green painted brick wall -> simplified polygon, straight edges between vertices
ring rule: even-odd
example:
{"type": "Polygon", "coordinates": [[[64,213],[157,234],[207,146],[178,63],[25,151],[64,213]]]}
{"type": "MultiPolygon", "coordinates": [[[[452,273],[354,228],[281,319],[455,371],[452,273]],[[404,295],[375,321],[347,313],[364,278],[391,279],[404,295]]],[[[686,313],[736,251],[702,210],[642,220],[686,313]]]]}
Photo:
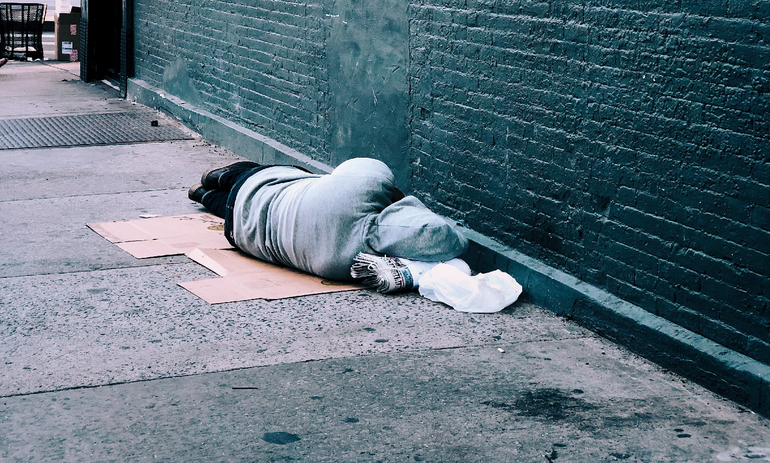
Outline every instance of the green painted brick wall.
{"type": "Polygon", "coordinates": [[[356,156],[380,157],[394,169],[405,190],[415,192],[436,211],[691,330],[766,363],[770,363],[770,81],[770,2],[754,0],[724,2],[620,0],[508,1],[492,0],[325,0],[321,3],[231,0],[135,0],[136,77],[331,165],[356,156]]]}
{"type": "Polygon", "coordinates": [[[770,118],[770,2],[603,1],[555,1],[423,0],[410,3],[411,158],[414,187],[437,211],[461,220],[470,227],[738,351],[770,364],[770,221],[770,118]]]}
{"type": "Polygon", "coordinates": [[[402,185],[408,182],[408,102],[407,79],[408,35],[407,4],[401,0],[383,0],[367,3],[356,0],[325,0],[319,3],[271,0],[136,0],[134,4],[135,50],[135,69],[136,77],[194,104],[279,141],[318,161],[334,165],[356,156],[376,157],[391,165],[402,185]]]}
{"type": "Polygon", "coordinates": [[[326,149],[329,135],[324,121],[328,83],[324,44],[326,34],[323,9],[321,5],[274,1],[208,1],[138,0],[134,3],[135,29],[136,76],[190,102],[287,144],[301,147],[303,152],[321,161],[330,161],[326,149]]]}

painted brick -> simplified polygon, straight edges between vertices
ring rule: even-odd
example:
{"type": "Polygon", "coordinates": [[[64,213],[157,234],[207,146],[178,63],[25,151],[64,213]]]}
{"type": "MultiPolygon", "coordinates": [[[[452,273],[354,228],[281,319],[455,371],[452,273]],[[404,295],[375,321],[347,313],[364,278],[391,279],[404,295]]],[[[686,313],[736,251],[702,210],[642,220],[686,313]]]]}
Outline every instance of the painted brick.
{"type": "MultiPolygon", "coordinates": [[[[441,150],[420,150],[421,161],[440,170],[432,176],[439,179],[458,164],[471,179],[474,167],[481,172],[500,169],[488,159],[504,159],[508,174],[494,176],[496,219],[455,205],[444,210],[475,220],[468,226],[504,240],[506,244],[542,259],[719,342],[767,362],[766,350],[749,348],[748,333],[764,345],[770,341],[766,321],[770,232],[770,165],[770,126],[766,120],[770,104],[770,45],[765,2],[710,3],[618,0],[515,4],[426,0],[412,2],[413,19],[412,40],[421,49],[412,56],[412,73],[419,76],[419,86],[412,86],[412,99],[422,101],[430,94],[440,110],[424,113],[421,122],[432,129],[420,137],[420,147],[440,142],[441,150]],[[426,158],[440,155],[442,165],[431,165],[426,158]]],[[[445,184],[441,196],[468,194],[483,203],[485,194],[445,184]]],[[[419,176],[415,171],[415,190],[425,195],[419,176]]],[[[431,195],[432,206],[442,199],[431,195]]]]}
{"type": "MultiPolygon", "coordinates": [[[[319,5],[282,1],[233,2],[217,1],[195,4],[181,0],[164,0],[157,2],[135,1],[136,76],[158,87],[165,86],[164,73],[180,58],[187,66],[187,71],[192,87],[197,88],[204,107],[249,127],[259,128],[263,133],[320,159],[329,159],[326,150],[328,133],[322,118],[317,117],[318,110],[326,106],[325,96],[328,86],[323,43],[325,39],[323,10],[319,5]]],[[[189,95],[177,95],[189,100],[189,95]]]]}
{"type": "MultiPolygon", "coordinates": [[[[412,189],[436,211],[463,221],[470,227],[745,354],[767,361],[770,343],[768,304],[770,265],[770,121],[770,3],[745,0],[722,2],[643,0],[568,0],[561,2],[495,2],[488,0],[413,0],[405,3],[408,14],[408,161],[412,189]]],[[[177,60],[187,62],[187,76],[207,109],[285,143],[321,161],[336,159],[331,151],[333,90],[327,46],[334,24],[325,14],[336,8],[330,3],[305,3],[276,0],[192,2],[188,0],[136,0],[136,76],[162,88],[177,60]]],[[[360,13],[340,11],[352,18],[360,13]]]]}

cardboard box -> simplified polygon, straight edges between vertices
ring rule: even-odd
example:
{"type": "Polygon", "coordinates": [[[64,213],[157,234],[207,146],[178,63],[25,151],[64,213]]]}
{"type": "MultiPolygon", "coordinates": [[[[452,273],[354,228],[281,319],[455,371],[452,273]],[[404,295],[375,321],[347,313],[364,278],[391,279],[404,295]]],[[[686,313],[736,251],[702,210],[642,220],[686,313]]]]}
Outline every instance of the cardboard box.
{"type": "Polygon", "coordinates": [[[61,61],[79,61],[80,35],[80,24],[81,14],[79,8],[73,8],[72,13],[65,13],[55,16],[55,24],[56,60],[61,61]]]}

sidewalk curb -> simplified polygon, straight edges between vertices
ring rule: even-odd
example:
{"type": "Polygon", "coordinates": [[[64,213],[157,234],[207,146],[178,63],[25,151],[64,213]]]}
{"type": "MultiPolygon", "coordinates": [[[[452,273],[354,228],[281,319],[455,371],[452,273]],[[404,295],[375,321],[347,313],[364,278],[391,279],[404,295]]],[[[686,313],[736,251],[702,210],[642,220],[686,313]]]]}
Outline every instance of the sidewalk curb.
{"type": "Polygon", "coordinates": [[[331,173],[331,168],[275,140],[243,127],[205,110],[198,108],[139,79],[129,79],[127,87],[127,99],[169,113],[186,125],[197,131],[206,139],[220,146],[225,147],[238,154],[261,164],[283,164],[299,166],[316,173],[331,173]]]}
{"type": "MultiPolygon", "coordinates": [[[[498,268],[512,275],[522,284],[526,296],[533,302],[555,313],[572,319],[583,326],[612,341],[719,394],[770,418],[770,366],[764,364],[705,338],[595,287],[499,243],[490,238],[469,229],[462,229],[471,242],[471,247],[463,257],[474,270],[484,273],[498,268]]],[[[329,173],[332,168],[272,139],[194,106],[138,79],[128,79],[127,99],[167,112],[198,132],[208,140],[256,162],[297,165],[317,173],[329,173]]]]}
{"type": "Polygon", "coordinates": [[[524,288],[524,293],[532,302],[560,315],[570,318],[588,329],[717,393],[766,416],[770,415],[770,367],[688,330],[554,268],[514,250],[472,230],[462,229],[472,245],[464,257],[473,270],[484,272],[500,269],[514,276],[524,288]]]}

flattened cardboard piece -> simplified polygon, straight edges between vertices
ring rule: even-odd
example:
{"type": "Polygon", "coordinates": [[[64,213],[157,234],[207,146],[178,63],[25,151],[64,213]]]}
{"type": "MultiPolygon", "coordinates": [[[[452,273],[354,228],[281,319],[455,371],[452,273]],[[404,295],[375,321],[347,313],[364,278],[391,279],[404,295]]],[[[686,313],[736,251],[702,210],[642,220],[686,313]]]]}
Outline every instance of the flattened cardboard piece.
{"type": "Polygon", "coordinates": [[[137,258],[142,259],[146,258],[181,254],[184,252],[172,247],[161,241],[149,239],[151,240],[124,242],[126,243],[116,243],[117,246],[137,258]]]}
{"type": "Polygon", "coordinates": [[[213,249],[232,249],[224,236],[224,220],[209,213],[200,213],[178,216],[147,218],[127,221],[87,224],[91,229],[137,258],[157,257],[187,253],[198,247],[213,249]]]}
{"type": "Polygon", "coordinates": [[[364,287],[327,280],[291,269],[267,263],[234,250],[224,236],[224,220],[210,214],[202,213],[179,216],[157,217],[117,222],[86,224],[94,231],[138,259],[183,254],[223,277],[180,283],[182,287],[211,304],[257,299],[277,299],[307,295],[362,289],[364,287]]]}
{"type": "Polygon", "coordinates": [[[363,286],[332,281],[291,269],[267,263],[241,253],[235,250],[209,249],[198,248],[188,253],[188,257],[223,277],[219,278],[179,283],[182,287],[211,304],[258,299],[266,299],[271,300],[315,294],[364,289],[363,286]]]}

